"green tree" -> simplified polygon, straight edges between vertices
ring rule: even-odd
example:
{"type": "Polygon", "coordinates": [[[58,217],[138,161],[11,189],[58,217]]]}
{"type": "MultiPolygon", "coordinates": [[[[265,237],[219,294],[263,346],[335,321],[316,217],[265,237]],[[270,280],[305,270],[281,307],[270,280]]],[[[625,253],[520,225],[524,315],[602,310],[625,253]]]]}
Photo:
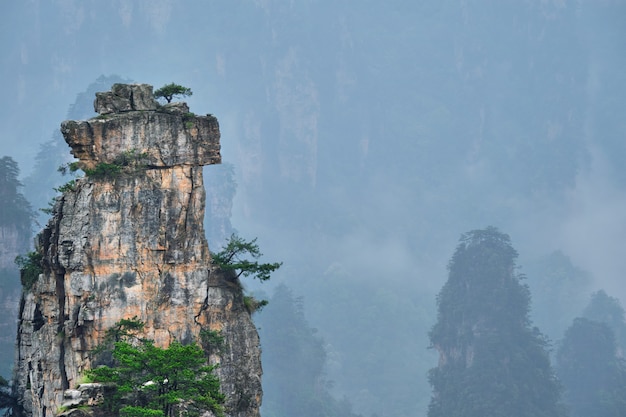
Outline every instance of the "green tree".
{"type": "Polygon", "coordinates": [[[180,96],[185,97],[193,95],[191,89],[174,83],[170,83],[158,89],[154,93],[154,97],[159,98],[164,98],[169,104],[175,96],[180,96]]]}
{"type": "Polygon", "coordinates": [[[557,353],[557,372],[565,388],[565,398],[570,408],[572,417],[621,417],[626,415],[626,365],[622,357],[618,356],[614,333],[607,324],[583,318],[576,318],[573,323],[567,330],[557,353]]]}
{"type": "Polygon", "coordinates": [[[260,263],[257,261],[262,255],[256,242],[256,238],[250,241],[246,241],[233,233],[226,245],[220,252],[212,254],[212,263],[218,266],[224,271],[233,271],[235,279],[241,276],[253,276],[261,281],[265,281],[269,279],[271,274],[280,267],[283,263],[260,263]],[[247,259],[252,258],[253,260],[247,259]]]}
{"type": "Polygon", "coordinates": [[[517,253],[511,245],[509,236],[492,227],[476,230],[463,235],[448,266],[449,274],[448,279],[437,298],[438,318],[429,335],[431,344],[440,354],[439,366],[430,371],[429,379],[434,391],[428,411],[428,417],[478,417],[491,416],[524,417],[537,416],[554,417],[564,415],[560,400],[560,388],[551,367],[545,339],[536,328],[530,328],[529,310],[530,294],[527,286],[520,282],[522,277],[516,270],[517,253]]]}
{"type": "Polygon", "coordinates": [[[43,259],[43,255],[35,250],[24,255],[18,255],[15,259],[15,263],[18,267],[20,271],[20,279],[24,289],[29,290],[43,272],[43,268],[42,263],[43,259]]]}
{"type": "Polygon", "coordinates": [[[183,408],[189,413],[197,414],[204,410],[210,410],[219,416],[223,415],[224,396],[220,391],[219,381],[214,372],[215,366],[207,365],[206,353],[195,343],[184,345],[176,341],[166,348],[160,348],[154,345],[152,341],[136,338],[134,331],[139,330],[135,327],[128,329],[123,325],[118,327],[110,336],[123,339],[114,343],[112,352],[113,362],[111,366],[104,365],[88,371],[88,376],[97,382],[114,383],[117,391],[108,403],[112,411],[127,417],[144,416],[156,416],[169,417],[178,416],[178,412],[183,408]]]}
{"type": "Polygon", "coordinates": [[[17,163],[10,156],[5,156],[0,159],[0,200],[2,203],[0,207],[0,226],[11,227],[15,227],[21,233],[30,233],[31,224],[34,214],[30,204],[18,189],[23,185],[18,179],[19,173],[19,168],[17,163]]]}
{"type": "Polygon", "coordinates": [[[259,325],[262,344],[264,376],[264,398],[262,414],[269,417],[286,416],[313,417],[351,417],[356,415],[351,411],[351,405],[345,400],[337,400],[330,393],[330,382],[325,378],[324,369],[327,358],[323,340],[316,334],[316,330],[310,327],[304,315],[302,297],[296,297],[288,287],[281,283],[276,289],[269,305],[258,317],[256,321],[259,325]]]}

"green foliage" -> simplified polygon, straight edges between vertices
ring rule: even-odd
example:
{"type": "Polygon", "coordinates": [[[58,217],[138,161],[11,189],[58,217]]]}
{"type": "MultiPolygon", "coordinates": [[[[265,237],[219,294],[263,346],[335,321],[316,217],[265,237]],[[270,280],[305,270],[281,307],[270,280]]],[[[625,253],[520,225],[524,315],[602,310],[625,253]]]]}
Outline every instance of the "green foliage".
{"type": "Polygon", "coordinates": [[[209,353],[218,352],[223,350],[224,344],[224,336],[222,336],[221,332],[208,329],[202,329],[199,334],[201,343],[204,350],[209,353]]]}
{"type": "Polygon", "coordinates": [[[460,242],[448,266],[449,272],[448,280],[437,297],[438,313],[438,321],[431,331],[430,335],[433,345],[455,343],[471,340],[474,329],[470,328],[474,322],[485,322],[486,326],[497,325],[503,327],[520,328],[529,324],[528,316],[530,301],[530,293],[528,287],[519,281],[523,276],[517,274],[515,262],[518,254],[511,245],[509,236],[501,233],[495,228],[489,226],[487,229],[472,231],[462,235],[460,242]],[[460,322],[467,324],[461,328],[457,327],[460,322]]]}
{"type": "Polygon", "coordinates": [[[73,173],[81,169],[84,171],[86,176],[98,180],[110,180],[118,178],[123,174],[131,174],[140,172],[146,169],[146,163],[147,153],[141,153],[134,149],[120,153],[111,163],[103,162],[98,163],[94,168],[84,168],[80,161],[76,161],[63,165],[58,168],[59,172],[64,175],[68,172],[73,173]]]}
{"type": "Polygon", "coordinates": [[[175,96],[180,96],[184,97],[192,95],[192,91],[188,88],[174,83],[170,83],[158,89],[154,93],[154,97],[159,98],[164,98],[169,104],[175,96]]]}
{"type": "Polygon", "coordinates": [[[29,290],[43,272],[43,268],[42,264],[43,254],[33,251],[28,253],[24,256],[20,255],[15,258],[15,262],[20,271],[20,279],[24,289],[29,290]]]}
{"type": "Polygon", "coordinates": [[[220,393],[220,386],[218,378],[214,373],[214,366],[207,365],[204,351],[195,343],[184,345],[176,341],[165,349],[155,346],[151,340],[137,339],[131,342],[129,336],[134,337],[142,326],[138,320],[132,319],[123,323],[119,322],[111,331],[110,337],[122,339],[115,342],[112,352],[114,363],[110,366],[100,366],[87,372],[87,376],[98,382],[115,384],[116,390],[112,398],[108,400],[108,405],[112,412],[128,416],[155,416],[159,415],[171,417],[177,415],[178,407],[184,405],[189,413],[197,414],[204,410],[210,410],[219,416],[223,416],[223,407],[224,395],[220,393]]]}
{"type": "Polygon", "coordinates": [[[106,331],[104,339],[102,343],[91,352],[94,358],[93,363],[96,364],[105,364],[109,365],[113,363],[112,351],[113,351],[115,343],[121,341],[132,341],[135,343],[141,343],[142,339],[138,336],[143,329],[145,324],[135,316],[133,318],[120,320],[112,327],[106,331]]]}
{"type": "Polygon", "coordinates": [[[81,165],[80,161],[72,161],[74,162],[66,163],[61,165],[57,168],[57,172],[64,176],[69,173],[74,173],[81,169],[81,165]]]}
{"type": "Polygon", "coordinates": [[[557,369],[558,375],[565,388],[565,397],[570,408],[572,417],[618,417],[626,415],[626,363],[617,353],[615,337],[612,330],[606,324],[583,318],[576,318],[573,323],[567,330],[557,353],[557,369]]]}
{"type": "Polygon", "coordinates": [[[68,165],[70,172],[75,172],[79,170],[80,168],[80,163],[77,161],[75,161],[68,164],[68,165]]]}
{"type": "Polygon", "coordinates": [[[212,262],[224,271],[234,271],[236,279],[242,276],[252,276],[264,282],[270,278],[270,274],[280,267],[283,263],[260,263],[256,260],[262,256],[256,243],[256,238],[250,241],[246,241],[235,234],[232,234],[225,248],[221,251],[212,255],[212,262]],[[250,256],[254,261],[248,259],[250,256]]]}
{"type": "Polygon", "coordinates": [[[134,406],[123,406],[119,411],[120,417],[161,417],[165,415],[162,410],[149,409],[144,407],[134,406]]]}
{"type": "Polygon", "coordinates": [[[464,234],[449,264],[449,277],[437,298],[438,319],[430,334],[431,345],[437,349],[444,360],[440,361],[440,366],[430,371],[429,380],[435,393],[429,406],[428,417],[464,416],[468,417],[491,416],[563,416],[564,410],[560,403],[560,388],[550,365],[546,339],[536,328],[530,328],[529,312],[530,295],[527,287],[519,282],[522,276],[515,272],[517,253],[510,244],[510,238],[493,227],[464,234]]]}
{"type": "Polygon", "coordinates": [[[112,163],[105,163],[104,162],[97,164],[93,169],[84,169],[86,176],[95,179],[113,179],[118,178],[121,172],[122,167],[116,164],[112,163]]]}
{"type": "Polygon", "coordinates": [[[138,152],[135,148],[123,152],[114,159],[114,164],[123,167],[129,167],[139,169],[145,168],[145,160],[148,156],[148,154],[144,152],[138,152]]]}
{"type": "Polygon", "coordinates": [[[137,338],[137,334],[141,332],[144,328],[145,324],[135,316],[130,319],[122,319],[117,322],[112,328],[108,329],[105,336],[105,340],[111,340],[116,342],[123,340],[127,340],[131,338],[137,338]]]}
{"type": "Polygon", "coordinates": [[[18,180],[19,170],[17,163],[11,157],[5,156],[0,159],[0,199],[2,202],[2,210],[0,210],[0,226],[14,226],[22,233],[29,233],[34,215],[31,205],[19,191],[23,184],[18,180]]]}
{"type": "Polygon", "coordinates": [[[54,190],[58,192],[63,193],[70,191],[75,191],[76,189],[76,180],[73,179],[55,189],[54,190]]]}
{"type": "Polygon", "coordinates": [[[183,115],[184,124],[187,129],[191,129],[194,125],[195,115],[193,112],[188,112],[183,115]]]}
{"type": "Polygon", "coordinates": [[[254,297],[254,296],[247,295],[245,296],[244,297],[244,305],[249,313],[252,314],[261,310],[268,304],[268,300],[259,300],[254,297]]]}

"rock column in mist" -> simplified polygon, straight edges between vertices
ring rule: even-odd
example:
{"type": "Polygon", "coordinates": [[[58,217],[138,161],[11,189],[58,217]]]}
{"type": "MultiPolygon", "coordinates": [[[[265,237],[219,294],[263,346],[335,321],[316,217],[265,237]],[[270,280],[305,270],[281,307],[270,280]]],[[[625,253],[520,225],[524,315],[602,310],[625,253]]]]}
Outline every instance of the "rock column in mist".
{"type": "Polygon", "coordinates": [[[217,371],[226,400],[225,407],[227,416],[258,417],[262,394],[259,338],[243,299],[241,287],[213,268],[203,226],[205,199],[202,166],[221,162],[219,125],[215,116],[195,116],[183,102],[161,106],[154,99],[151,86],[115,84],[110,92],[98,93],[94,104],[99,116],[86,121],[65,121],[60,130],[82,169],[93,174],[80,179],[56,201],[50,221],[37,238],[37,250],[43,254],[44,270],[30,290],[25,290],[21,301],[17,344],[18,354],[15,371],[15,389],[23,414],[35,417],[49,417],[58,414],[66,390],[77,388],[85,371],[93,365],[93,350],[103,341],[106,331],[121,319],[137,318],[146,324],[143,336],[153,340],[157,346],[165,347],[175,340],[186,342],[198,340],[201,330],[219,331],[224,338],[224,347],[210,356],[210,362],[219,364],[217,371]],[[108,168],[120,167],[119,172],[98,175],[108,168]]]}

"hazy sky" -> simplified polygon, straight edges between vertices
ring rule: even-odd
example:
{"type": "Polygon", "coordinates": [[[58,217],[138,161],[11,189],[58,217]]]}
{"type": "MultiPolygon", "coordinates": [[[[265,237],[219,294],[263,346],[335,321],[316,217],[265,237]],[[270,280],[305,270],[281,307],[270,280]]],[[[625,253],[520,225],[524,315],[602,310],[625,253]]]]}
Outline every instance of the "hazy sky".
{"type": "MultiPolygon", "coordinates": [[[[195,94],[186,100],[194,113],[214,113],[220,120],[224,161],[235,165],[237,186],[232,223],[245,236],[258,236],[268,258],[286,262],[276,281],[284,281],[303,293],[312,326],[318,328],[332,346],[342,329],[325,330],[324,303],[334,301],[316,277],[336,277],[349,288],[362,287],[366,303],[377,304],[375,292],[383,282],[397,297],[403,296],[434,314],[434,296],[446,278],[446,265],[462,232],[494,225],[510,235],[523,265],[556,250],[564,251],[573,264],[593,274],[594,287],[626,301],[623,273],[626,267],[623,244],[626,232],[626,74],[626,2],[619,0],[443,1],[269,0],[144,1],[34,0],[2,3],[2,57],[0,133],[1,154],[16,157],[26,177],[33,168],[40,144],[51,140],[75,98],[101,75],[113,75],[158,87],[173,81],[191,88],[195,94]]],[[[351,392],[337,370],[338,389],[360,399],[372,394],[351,392]]],[[[424,334],[432,323],[422,323],[424,334]]],[[[423,408],[429,398],[418,401],[423,408]]]]}

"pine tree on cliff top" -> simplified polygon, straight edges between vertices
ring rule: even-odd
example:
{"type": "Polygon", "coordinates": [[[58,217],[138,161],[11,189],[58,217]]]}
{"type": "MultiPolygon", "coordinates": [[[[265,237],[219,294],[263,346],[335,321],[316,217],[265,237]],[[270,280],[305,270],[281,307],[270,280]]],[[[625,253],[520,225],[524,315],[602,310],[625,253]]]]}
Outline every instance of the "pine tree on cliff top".
{"type": "Polygon", "coordinates": [[[448,266],[449,274],[448,280],[437,297],[438,320],[429,334],[432,347],[436,348],[440,355],[439,366],[430,371],[429,378],[433,390],[428,417],[553,417],[564,415],[560,400],[560,388],[550,364],[545,339],[536,328],[531,328],[529,316],[530,293],[527,286],[520,282],[521,275],[516,272],[517,253],[511,245],[509,236],[492,227],[482,230],[475,230],[463,235],[448,266]]]}

